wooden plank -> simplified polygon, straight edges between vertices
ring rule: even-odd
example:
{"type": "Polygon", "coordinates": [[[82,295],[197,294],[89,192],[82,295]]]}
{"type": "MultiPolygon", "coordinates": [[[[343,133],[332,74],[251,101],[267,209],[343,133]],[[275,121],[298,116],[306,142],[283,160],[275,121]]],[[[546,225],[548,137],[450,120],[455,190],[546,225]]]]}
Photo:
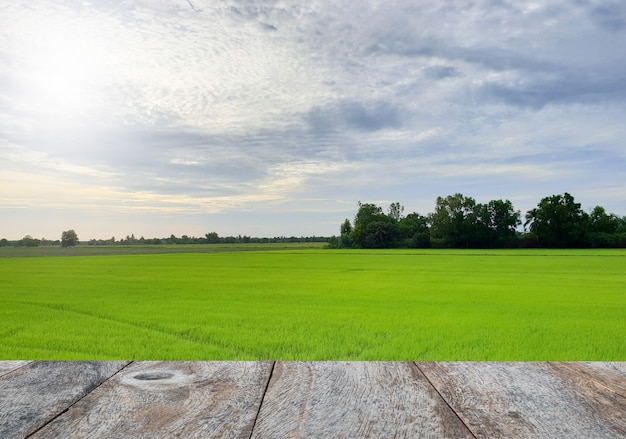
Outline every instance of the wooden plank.
{"type": "Polygon", "coordinates": [[[1,377],[21,367],[22,367],[31,362],[32,361],[10,361],[2,360],[4,361],[0,361],[0,377],[1,377]]]}
{"type": "Polygon", "coordinates": [[[393,362],[290,362],[277,363],[251,438],[438,438],[473,438],[470,433],[413,364],[393,362]]]}
{"type": "Polygon", "coordinates": [[[106,438],[119,437],[148,438],[249,438],[272,368],[271,362],[138,362],[132,364],[75,405],[68,411],[35,434],[32,438],[106,438]]]}
{"type": "Polygon", "coordinates": [[[626,363],[606,362],[587,362],[573,363],[567,362],[565,363],[555,363],[556,365],[567,367],[576,371],[577,375],[584,376],[586,379],[595,381],[599,385],[610,391],[618,393],[626,398],[626,363]]]}
{"type": "Polygon", "coordinates": [[[624,438],[624,419],[600,413],[599,408],[606,409],[608,404],[615,403],[617,411],[624,407],[622,397],[616,394],[595,389],[595,393],[589,393],[603,398],[600,404],[590,404],[589,395],[581,396],[581,383],[576,381],[576,372],[561,366],[549,363],[416,363],[477,438],[563,438],[567,437],[594,438],[624,438]]]}
{"type": "Polygon", "coordinates": [[[11,438],[22,438],[33,432],[44,425],[125,366],[129,362],[32,362],[0,378],[0,437],[4,439],[11,438]]]}
{"type": "Polygon", "coordinates": [[[604,366],[600,364],[566,363],[557,363],[551,365],[554,369],[554,373],[565,381],[581,398],[591,408],[600,415],[605,425],[609,426],[619,437],[626,438],[626,377],[616,372],[614,368],[604,366]]]}

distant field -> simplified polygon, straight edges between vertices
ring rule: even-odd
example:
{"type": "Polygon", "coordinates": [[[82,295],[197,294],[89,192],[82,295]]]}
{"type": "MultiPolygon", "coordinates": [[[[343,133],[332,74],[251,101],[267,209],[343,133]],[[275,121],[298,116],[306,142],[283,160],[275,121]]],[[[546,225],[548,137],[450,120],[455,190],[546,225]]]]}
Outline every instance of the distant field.
{"type": "Polygon", "coordinates": [[[30,257],[53,256],[86,256],[109,255],[152,254],[185,253],[212,253],[273,250],[318,249],[325,247],[327,243],[319,242],[311,243],[275,243],[259,244],[255,243],[249,244],[193,244],[149,245],[134,244],[130,245],[80,245],[75,247],[63,248],[59,246],[21,247],[0,247],[0,258],[7,257],[30,257]]]}
{"type": "Polygon", "coordinates": [[[66,257],[5,257],[17,255],[4,253],[0,263],[0,359],[45,359],[342,360],[604,360],[626,361],[626,250],[517,250],[513,251],[405,250],[364,251],[309,249],[294,246],[278,250],[238,248],[208,253],[141,254],[112,254],[66,257]]]}

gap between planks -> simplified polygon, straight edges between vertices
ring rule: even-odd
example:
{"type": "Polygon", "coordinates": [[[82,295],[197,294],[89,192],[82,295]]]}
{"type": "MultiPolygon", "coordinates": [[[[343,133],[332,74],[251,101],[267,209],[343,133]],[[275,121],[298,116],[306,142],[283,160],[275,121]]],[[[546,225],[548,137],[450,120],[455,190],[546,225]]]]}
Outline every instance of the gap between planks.
{"type": "Polygon", "coordinates": [[[468,425],[466,425],[464,421],[446,399],[439,391],[432,382],[429,378],[420,367],[417,362],[413,362],[414,365],[419,371],[425,379],[439,396],[444,403],[448,406],[451,411],[468,430],[474,439],[478,439],[474,434],[468,425]]]}
{"type": "Polygon", "coordinates": [[[81,397],[74,402],[64,410],[59,413],[33,432],[28,435],[27,438],[31,438],[31,437],[61,416],[66,413],[70,410],[77,404],[81,401],[88,395],[95,391],[101,386],[105,383],[110,380],[131,364],[133,363],[133,361],[129,361],[118,370],[111,376],[95,386],[93,389],[86,393],[81,397]]]}

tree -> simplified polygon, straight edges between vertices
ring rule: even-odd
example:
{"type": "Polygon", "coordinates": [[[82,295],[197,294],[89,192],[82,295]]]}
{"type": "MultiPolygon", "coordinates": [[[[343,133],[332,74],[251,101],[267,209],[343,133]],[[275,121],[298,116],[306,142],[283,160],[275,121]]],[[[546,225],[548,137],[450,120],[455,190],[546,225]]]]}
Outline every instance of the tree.
{"type": "Polygon", "coordinates": [[[216,244],[220,242],[219,236],[217,232],[210,232],[205,234],[206,242],[210,244],[216,244]]]}
{"type": "Polygon", "coordinates": [[[404,206],[402,206],[399,202],[391,203],[391,204],[388,211],[388,217],[397,222],[399,222],[402,218],[402,217],[404,210],[404,206]]]}
{"type": "Polygon", "coordinates": [[[349,219],[345,219],[345,221],[341,224],[340,229],[340,236],[338,244],[339,247],[343,248],[352,247],[352,226],[349,219]]]}
{"type": "Polygon", "coordinates": [[[398,225],[401,239],[404,246],[412,248],[425,248],[430,247],[430,239],[428,222],[428,218],[417,213],[413,212],[400,220],[398,225]]]}
{"type": "Polygon", "coordinates": [[[346,218],[340,227],[340,234],[343,235],[349,235],[352,231],[352,226],[349,220],[349,219],[346,218]]]}
{"type": "Polygon", "coordinates": [[[69,230],[67,231],[63,231],[62,233],[61,242],[61,246],[64,248],[70,247],[74,246],[78,244],[78,237],[75,231],[73,230],[69,230]]]}
{"type": "Polygon", "coordinates": [[[530,231],[535,234],[540,244],[550,247],[579,247],[587,244],[587,235],[589,224],[589,215],[582,210],[580,203],[576,203],[573,196],[566,192],[562,195],[553,195],[542,199],[537,207],[527,212],[525,226],[529,226],[530,231]]]}
{"type": "Polygon", "coordinates": [[[474,199],[470,197],[466,197],[459,193],[445,197],[437,197],[435,211],[430,215],[431,231],[431,238],[437,239],[443,246],[450,247],[467,247],[474,246],[476,241],[480,241],[479,236],[485,234],[485,225],[479,222],[476,210],[476,203],[474,199]]]}
{"type": "Polygon", "coordinates": [[[488,243],[483,244],[490,247],[506,245],[506,240],[512,238],[516,235],[516,229],[521,223],[520,212],[514,210],[513,204],[508,200],[491,200],[487,205],[478,205],[479,215],[479,221],[485,225],[488,236],[488,243]]]}
{"type": "Polygon", "coordinates": [[[41,241],[38,239],[33,238],[29,235],[26,235],[25,237],[18,241],[17,241],[16,245],[18,246],[31,247],[35,247],[39,246],[41,241]]]}
{"type": "Polygon", "coordinates": [[[605,209],[600,206],[595,206],[589,216],[590,224],[590,231],[598,233],[607,233],[611,234],[615,233],[620,225],[620,218],[613,214],[607,214],[605,209]]]}
{"type": "Polygon", "coordinates": [[[354,220],[354,226],[351,233],[352,243],[358,247],[365,248],[386,248],[395,246],[399,235],[397,221],[384,214],[381,208],[375,204],[358,202],[359,208],[354,220]]]}

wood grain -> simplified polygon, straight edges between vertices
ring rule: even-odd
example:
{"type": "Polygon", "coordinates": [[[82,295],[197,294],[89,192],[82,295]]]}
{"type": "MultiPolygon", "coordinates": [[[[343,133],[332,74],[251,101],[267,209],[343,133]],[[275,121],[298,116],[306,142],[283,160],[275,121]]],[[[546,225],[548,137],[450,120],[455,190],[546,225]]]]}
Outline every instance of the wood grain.
{"type": "Polygon", "coordinates": [[[0,361],[0,377],[1,377],[17,369],[26,365],[27,364],[31,362],[29,361],[0,361]]]}
{"type": "Polygon", "coordinates": [[[67,412],[35,434],[32,438],[173,438],[249,438],[271,372],[272,362],[139,362],[132,364],[75,405],[67,412]]]}
{"type": "Polygon", "coordinates": [[[50,420],[65,410],[127,364],[129,362],[32,362],[9,373],[0,378],[0,438],[6,439],[13,438],[22,438],[33,432],[44,425],[50,420]]]}
{"type": "Polygon", "coordinates": [[[612,404],[616,404],[616,411],[622,410],[623,405],[622,396],[593,386],[586,387],[568,366],[545,363],[416,363],[477,438],[624,438],[623,430],[625,426],[621,417],[601,413],[612,404]],[[601,397],[601,402],[592,405],[591,398],[601,397]]]}
{"type": "Polygon", "coordinates": [[[610,367],[604,367],[600,364],[557,363],[551,365],[555,374],[563,379],[571,389],[573,389],[590,408],[601,417],[603,424],[617,435],[616,437],[626,438],[626,379],[621,374],[617,373],[610,367]]]}
{"type": "Polygon", "coordinates": [[[626,398],[626,363],[587,362],[575,363],[568,362],[566,363],[555,363],[556,366],[562,366],[571,369],[575,375],[577,375],[586,380],[592,380],[602,387],[612,392],[618,393],[626,398]]]}
{"type": "Polygon", "coordinates": [[[392,362],[322,362],[292,362],[276,364],[253,434],[252,438],[460,438],[472,438],[470,433],[413,364],[392,362]]]}

